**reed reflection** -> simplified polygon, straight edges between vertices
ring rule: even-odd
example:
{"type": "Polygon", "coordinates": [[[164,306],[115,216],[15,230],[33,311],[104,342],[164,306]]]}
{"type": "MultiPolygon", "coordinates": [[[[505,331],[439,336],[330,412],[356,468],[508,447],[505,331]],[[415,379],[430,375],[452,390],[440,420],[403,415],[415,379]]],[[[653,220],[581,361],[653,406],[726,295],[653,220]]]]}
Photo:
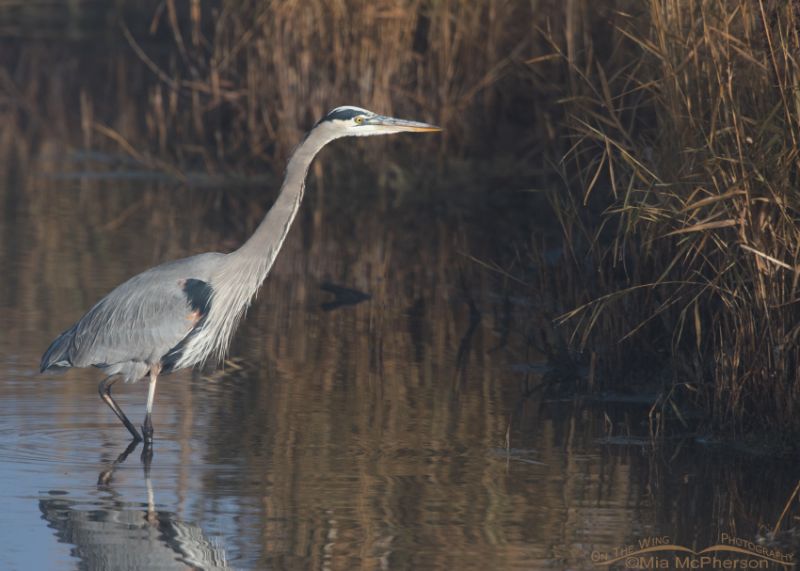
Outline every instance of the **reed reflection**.
{"type": "MultiPolygon", "coordinates": [[[[461,216],[421,210],[411,196],[392,202],[360,180],[337,176],[338,186],[309,190],[309,211],[289,236],[283,253],[235,341],[231,360],[220,369],[166,378],[157,422],[165,431],[150,470],[163,470],[181,500],[158,509],[150,473],[143,492],[132,483],[131,462],[139,462],[135,451],[101,478],[117,502],[103,500],[91,516],[63,497],[42,497],[42,511],[81,557],[118,561],[104,543],[123,521],[133,531],[116,539],[129,547],[145,544],[168,560],[210,550],[206,533],[176,529],[190,521],[225,531],[225,559],[247,567],[405,568],[586,567],[593,546],[615,546],[654,529],[703,548],[722,527],[736,525],[755,534],[758,523],[776,521],[790,472],[776,466],[767,484],[751,461],[725,462],[696,447],[652,455],[638,441],[615,436],[643,432],[628,416],[630,409],[607,407],[595,412],[559,395],[525,395],[522,369],[534,387],[546,369],[520,338],[492,276],[466,263],[459,250],[474,251],[487,228],[465,226],[461,216]],[[333,290],[369,293],[360,303],[328,306],[333,290]],[[193,548],[167,538],[186,536],[198,538],[193,548]],[[745,493],[754,481],[765,493],[745,493]],[[609,439],[606,413],[615,429],[609,439]]],[[[65,198],[59,178],[26,178],[5,219],[3,233],[19,238],[19,248],[3,241],[0,261],[13,270],[0,281],[2,316],[10,334],[0,338],[5,355],[16,354],[33,369],[48,332],[64,325],[121,280],[158,260],[223,247],[247,234],[269,199],[260,192],[171,188],[114,181],[114,189],[96,177],[81,183],[76,200],[65,198]],[[65,256],[52,256],[54,242],[65,256]]],[[[92,371],[45,382],[1,383],[3,402],[35,402],[17,422],[22,425],[46,417],[56,439],[83,430],[84,416],[65,412],[64,403],[86,403],[99,430],[118,435],[113,417],[94,399],[92,371]]],[[[87,454],[83,444],[66,449],[64,463],[87,454]]],[[[15,378],[9,366],[0,370],[5,381],[15,378]]]]}

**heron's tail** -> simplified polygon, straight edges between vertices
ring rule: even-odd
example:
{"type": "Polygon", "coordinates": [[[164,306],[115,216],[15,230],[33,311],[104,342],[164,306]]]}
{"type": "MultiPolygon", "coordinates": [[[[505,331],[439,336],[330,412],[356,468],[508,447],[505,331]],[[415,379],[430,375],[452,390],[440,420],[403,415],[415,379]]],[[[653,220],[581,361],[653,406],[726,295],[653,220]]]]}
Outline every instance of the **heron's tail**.
{"type": "Polygon", "coordinates": [[[56,367],[72,367],[68,354],[74,332],[72,328],[60,334],[51,344],[43,355],[40,366],[40,371],[43,372],[48,369],[56,367]]]}

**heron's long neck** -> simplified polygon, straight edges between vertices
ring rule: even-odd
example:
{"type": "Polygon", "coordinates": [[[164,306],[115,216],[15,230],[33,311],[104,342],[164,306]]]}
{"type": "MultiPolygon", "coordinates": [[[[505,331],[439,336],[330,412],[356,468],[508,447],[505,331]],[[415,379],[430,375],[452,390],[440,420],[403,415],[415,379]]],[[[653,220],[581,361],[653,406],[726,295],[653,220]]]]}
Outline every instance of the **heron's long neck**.
{"type": "Polygon", "coordinates": [[[257,261],[259,273],[264,272],[259,281],[263,281],[284,241],[291,225],[299,209],[303,197],[308,170],[315,156],[331,139],[313,131],[297,148],[288,163],[285,178],[278,197],[275,202],[253,234],[238,250],[230,254],[230,258],[239,258],[250,267],[256,269],[253,264],[257,261]]]}
{"type": "Polygon", "coordinates": [[[249,305],[269,271],[285,239],[300,206],[304,191],[305,181],[311,162],[320,149],[334,138],[324,128],[312,131],[295,151],[287,166],[286,176],[278,197],[252,236],[237,250],[227,255],[211,277],[212,294],[209,312],[203,327],[198,331],[187,346],[179,367],[192,365],[211,356],[221,358],[227,350],[238,321],[249,305]]]}

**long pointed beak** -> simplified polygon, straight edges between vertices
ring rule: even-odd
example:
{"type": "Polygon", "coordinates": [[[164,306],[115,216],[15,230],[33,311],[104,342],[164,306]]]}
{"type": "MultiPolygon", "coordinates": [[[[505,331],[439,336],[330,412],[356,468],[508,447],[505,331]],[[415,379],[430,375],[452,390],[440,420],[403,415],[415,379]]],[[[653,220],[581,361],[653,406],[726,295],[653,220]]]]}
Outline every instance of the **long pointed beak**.
{"type": "Polygon", "coordinates": [[[386,127],[390,129],[394,132],[406,131],[411,132],[435,132],[442,131],[441,127],[434,125],[420,122],[401,119],[385,116],[377,115],[366,120],[363,124],[381,127],[386,127]]]}

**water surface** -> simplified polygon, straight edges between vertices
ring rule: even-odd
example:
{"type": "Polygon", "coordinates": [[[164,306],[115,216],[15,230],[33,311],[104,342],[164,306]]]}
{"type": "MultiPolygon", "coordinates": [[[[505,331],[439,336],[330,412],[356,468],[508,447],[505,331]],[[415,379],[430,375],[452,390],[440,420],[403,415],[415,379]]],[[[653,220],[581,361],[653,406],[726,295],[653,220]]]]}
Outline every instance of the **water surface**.
{"type": "MultiPolygon", "coordinates": [[[[141,457],[141,446],[116,465],[127,444],[127,433],[95,393],[100,371],[79,369],[59,374],[38,374],[37,361],[51,339],[115,284],[156,263],[210,249],[227,251],[246,236],[273,195],[270,190],[235,191],[100,175],[55,176],[76,167],[67,161],[22,172],[9,170],[4,178],[0,252],[0,477],[0,567],[5,569],[306,568],[349,569],[595,569],[591,554],[653,536],[665,536],[697,550],[714,543],[723,529],[751,538],[775,522],[794,484],[794,470],[779,462],[696,443],[653,449],[642,439],[646,407],[529,395],[547,367],[507,317],[530,301],[505,296],[496,279],[462,255],[464,248],[477,248],[502,225],[481,218],[485,203],[430,194],[435,178],[413,198],[383,187],[369,176],[328,178],[323,195],[315,185],[273,271],[238,333],[229,360],[222,368],[173,374],[159,382],[154,419],[157,439],[149,468],[141,457]],[[370,295],[354,305],[330,293],[330,283],[370,295]],[[418,207],[426,202],[455,204],[451,211],[418,207]]],[[[141,384],[121,386],[116,393],[123,408],[139,422],[147,388],[141,384]]]]}

